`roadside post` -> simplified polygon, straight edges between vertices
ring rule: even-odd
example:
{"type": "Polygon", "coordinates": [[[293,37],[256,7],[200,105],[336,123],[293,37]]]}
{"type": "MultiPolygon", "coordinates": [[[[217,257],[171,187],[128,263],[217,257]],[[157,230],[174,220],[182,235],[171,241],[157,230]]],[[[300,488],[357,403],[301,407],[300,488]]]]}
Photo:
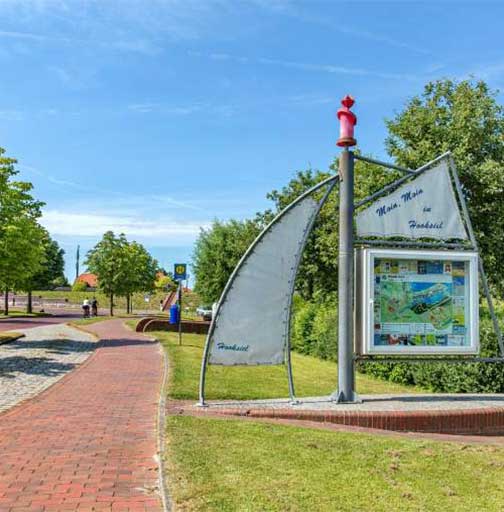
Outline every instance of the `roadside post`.
{"type": "Polygon", "coordinates": [[[182,343],[182,302],[183,290],[182,292],[183,285],[183,281],[187,279],[187,263],[174,263],[174,280],[178,282],[178,296],[177,300],[179,309],[178,314],[178,325],[179,345],[183,344],[182,343]]]}
{"type": "Polygon", "coordinates": [[[353,220],[354,200],[354,154],[348,149],[357,144],[354,135],[354,127],[357,121],[355,114],[349,110],[354,105],[354,99],[348,95],[341,101],[342,107],[337,111],[337,116],[340,122],[340,137],[336,144],[343,148],[339,161],[339,176],[340,180],[339,199],[339,246],[338,269],[338,391],[335,398],[337,402],[354,402],[359,401],[354,389],[355,379],[353,329],[353,292],[354,252],[353,220]]]}

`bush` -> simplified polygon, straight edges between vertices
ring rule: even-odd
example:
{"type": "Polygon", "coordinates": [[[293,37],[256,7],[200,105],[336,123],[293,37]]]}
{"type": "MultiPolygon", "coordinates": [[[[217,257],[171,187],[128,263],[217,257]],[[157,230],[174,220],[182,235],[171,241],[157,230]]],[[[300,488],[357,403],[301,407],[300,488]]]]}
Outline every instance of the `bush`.
{"type": "MultiPolygon", "coordinates": [[[[414,363],[383,363],[377,362],[360,362],[357,366],[359,371],[381,379],[404,385],[416,385],[435,392],[460,393],[504,393],[504,365],[500,363],[448,363],[444,362],[414,363]]],[[[296,295],[293,302],[292,335],[292,349],[300,353],[318,357],[322,359],[337,360],[337,328],[338,324],[337,301],[333,298],[309,302],[296,295]]],[[[495,357],[500,355],[497,340],[487,308],[482,306],[480,316],[481,357],[495,357]]],[[[504,318],[504,306],[500,303],[496,308],[499,317],[504,318]]]]}
{"type": "MultiPolygon", "coordinates": [[[[402,384],[409,384],[416,385],[435,392],[460,393],[504,393],[504,368],[502,363],[395,363],[361,362],[358,366],[359,371],[386,380],[402,384]]],[[[480,317],[480,333],[481,357],[496,357],[500,355],[497,339],[487,309],[482,307],[480,317]]],[[[502,307],[498,307],[498,312],[502,313],[502,307]]]]}
{"type": "Polygon", "coordinates": [[[317,302],[306,302],[297,295],[294,302],[292,326],[292,348],[300,353],[314,356],[324,359],[336,360],[337,356],[337,305],[335,301],[331,299],[317,302]]]}
{"type": "Polygon", "coordinates": [[[87,291],[88,287],[87,283],[86,283],[82,281],[76,281],[72,287],[72,291],[75,292],[83,292],[87,291]]]}

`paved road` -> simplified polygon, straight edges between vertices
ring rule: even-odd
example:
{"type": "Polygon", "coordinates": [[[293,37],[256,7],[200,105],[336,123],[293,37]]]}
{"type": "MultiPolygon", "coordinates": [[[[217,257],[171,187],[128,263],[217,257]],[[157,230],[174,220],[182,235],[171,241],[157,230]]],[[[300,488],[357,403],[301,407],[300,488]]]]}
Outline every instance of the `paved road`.
{"type": "Polygon", "coordinates": [[[119,319],[89,326],[104,340],[84,365],[70,373],[45,392],[0,416],[0,511],[48,511],[71,510],[80,512],[104,510],[109,511],[162,511],[161,501],[158,493],[157,436],[156,420],[163,370],[163,359],[159,345],[140,334],[127,330],[119,319]]]}
{"type": "Polygon", "coordinates": [[[68,322],[75,319],[82,318],[82,314],[80,312],[70,311],[63,311],[55,311],[53,316],[47,317],[18,318],[0,319],[0,332],[13,330],[18,331],[34,327],[44,326],[68,322]]]}

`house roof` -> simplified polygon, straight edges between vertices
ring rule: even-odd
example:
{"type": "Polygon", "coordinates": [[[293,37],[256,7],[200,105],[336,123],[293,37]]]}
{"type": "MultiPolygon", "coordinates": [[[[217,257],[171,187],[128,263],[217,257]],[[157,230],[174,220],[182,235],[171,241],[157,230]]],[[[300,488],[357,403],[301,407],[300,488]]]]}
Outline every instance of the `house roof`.
{"type": "Polygon", "coordinates": [[[97,282],[98,280],[96,275],[92,273],[84,273],[80,275],[79,275],[77,279],[78,282],[85,282],[89,287],[96,288],[97,286],[97,282]]]}

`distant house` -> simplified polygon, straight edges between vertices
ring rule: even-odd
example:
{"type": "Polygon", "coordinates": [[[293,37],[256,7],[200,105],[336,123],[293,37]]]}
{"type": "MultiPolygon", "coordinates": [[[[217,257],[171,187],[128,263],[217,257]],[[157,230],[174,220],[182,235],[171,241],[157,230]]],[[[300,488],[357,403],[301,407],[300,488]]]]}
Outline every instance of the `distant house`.
{"type": "Polygon", "coordinates": [[[85,283],[88,287],[89,288],[93,288],[94,290],[97,286],[97,282],[98,280],[96,275],[92,273],[83,273],[77,277],[76,282],[81,282],[85,283]]]}

